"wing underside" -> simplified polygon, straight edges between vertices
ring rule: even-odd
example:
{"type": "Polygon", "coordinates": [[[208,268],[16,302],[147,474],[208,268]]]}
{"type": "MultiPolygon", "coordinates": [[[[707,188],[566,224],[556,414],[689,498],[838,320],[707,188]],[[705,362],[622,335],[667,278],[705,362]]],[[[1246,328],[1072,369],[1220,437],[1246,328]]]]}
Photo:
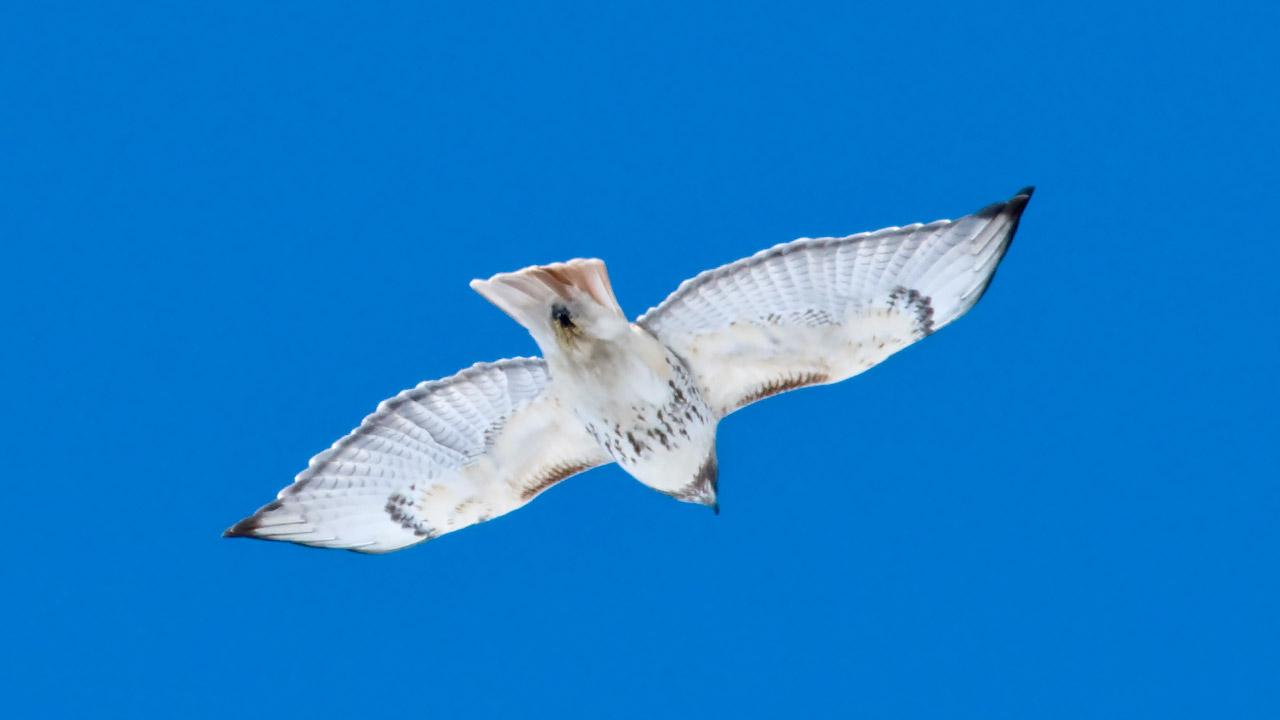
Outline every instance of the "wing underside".
{"type": "Polygon", "coordinates": [[[542,359],[520,358],[476,365],[447,379],[423,383],[384,402],[354,431],[311,460],[307,468],[271,502],[227,531],[226,536],[242,536],[366,552],[388,552],[514,511],[560,480],[609,460],[549,388],[549,375],[542,359]]]}
{"type": "Polygon", "coordinates": [[[698,376],[714,407],[724,414],[774,394],[799,387],[840,381],[870,368],[897,351],[925,337],[967,312],[984,293],[1010,244],[1033,189],[1024,189],[1008,200],[959,219],[897,227],[840,238],[805,238],[771,248],[748,258],[703,273],[683,283],[670,297],[636,321],[682,356],[698,376]]]}

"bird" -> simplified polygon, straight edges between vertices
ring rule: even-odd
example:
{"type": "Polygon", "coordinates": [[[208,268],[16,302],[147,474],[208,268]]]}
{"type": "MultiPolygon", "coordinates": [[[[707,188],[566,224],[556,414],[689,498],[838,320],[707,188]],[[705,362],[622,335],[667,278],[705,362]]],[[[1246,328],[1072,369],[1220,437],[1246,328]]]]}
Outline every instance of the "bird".
{"type": "Polygon", "coordinates": [[[785,391],[838,382],[859,374],[958,319],[984,295],[1010,245],[1034,188],[1026,187],[1008,199],[959,218],[891,227],[843,237],[799,238],[689,278],[659,304],[630,322],[616,300],[605,264],[600,259],[580,259],[529,267],[470,282],[472,288],[528,330],[543,355],[478,363],[447,378],[425,382],[385,400],[350,433],[319,454],[273,500],[223,532],[225,537],[245,537],[372,553],[391,552],[510,513],[573,475],[613,462],[641,483],[674,499],[719,510],[716,434],[719,421],[734,411],[785,391]]]}

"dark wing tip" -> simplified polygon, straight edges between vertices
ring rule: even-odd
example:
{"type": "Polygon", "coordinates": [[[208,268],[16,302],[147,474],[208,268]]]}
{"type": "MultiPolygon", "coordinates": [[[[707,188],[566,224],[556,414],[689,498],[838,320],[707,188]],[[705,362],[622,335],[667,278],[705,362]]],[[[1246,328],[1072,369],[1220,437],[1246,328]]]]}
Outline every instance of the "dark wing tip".
{"type": "Polygon", "coordinates": [[[1011,232],[1011,237],[1016,228],[1017,224],[1023,211],[1033,195],[1035,190],[1035,186],[1027,186],[1019,191],[1005,203],[1005,211],[1013,215],[1014,228],[1011,232]]]}
{"type": "Polygon", "coordinates": [[[1018,191],[1012,198],[1004,202],[993,204],[976,214],[983,217],[995,217],[1002,213],[1007,213],[1011,216],[1010,225],[1003,247],[999,251],[999,256],[991,273],[986,279],[970,306],[980,301],[989,288],[999,266],[1012,243],[1019,227],[1021,216],[1035,190],[1035,186],[1028,186],[1018,191]]]}
{"type": "Polygon", "coordinates": [[[280,500],[273,500],[248,517],[244,518],[227,529],[221,534],[224,538],[247,537],[255,538],[260,537],[256,531],[261,527],[264,514],[278,509],[283,506],[280,500]]]}
{"type": "Polygon", "coordinates": [[[1028,186],[1021,189],[1008,200],[990,204],[973,214],[977,216],[987,218],[996,216],[1005,212],[1012,212],[1015,216],[1015,222],[1029,201],[1035,190],[1035,186],[1028,186]]]}
{"type": "Polygon", "coordinates": [[[222,532],[222,538],[248,537],[255,537],[255,531],[259,526],[257,514],[241,520],[222,532]]]}
{"type": "Polygon", "coordinates": [[[1008,241],[1005,245],[1011,244],[1019,225],[1021,216],[1035,191],[1035,186],[1027,186],[1019,191],[1004,204],[1004,211],[1010,214],[1012,218],[1008,241]]]}

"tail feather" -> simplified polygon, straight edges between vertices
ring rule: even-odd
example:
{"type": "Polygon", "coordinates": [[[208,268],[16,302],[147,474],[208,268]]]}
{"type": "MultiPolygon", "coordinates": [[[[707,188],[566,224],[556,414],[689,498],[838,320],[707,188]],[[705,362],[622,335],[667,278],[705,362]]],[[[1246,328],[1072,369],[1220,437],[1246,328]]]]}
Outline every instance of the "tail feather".
{"type": "Polygon", "coordinates": [[[496,274],[487,280],[472,280],[471,287],[522,325],[532,331],[544,326],[546,309],[558,301],[569,301],[583,295],[623,318],[623,313],[614,295],[604,262],[598,259],[575,259],[565,262],[539,266],[530,266],[514,272],[496,274]]]}

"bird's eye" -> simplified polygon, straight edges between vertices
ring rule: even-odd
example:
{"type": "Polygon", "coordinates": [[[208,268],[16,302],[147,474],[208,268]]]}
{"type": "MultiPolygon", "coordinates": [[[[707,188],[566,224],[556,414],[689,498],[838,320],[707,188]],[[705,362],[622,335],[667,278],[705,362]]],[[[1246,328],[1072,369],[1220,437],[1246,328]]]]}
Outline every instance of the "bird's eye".
{"type": "Polygon", "coordinates": [[[568,310],[565,306],[557,304],[552,307],[551,315],[554,322],[558,323],[560,327],[568,329],[574,327],[574,323],[568,310]]]}

